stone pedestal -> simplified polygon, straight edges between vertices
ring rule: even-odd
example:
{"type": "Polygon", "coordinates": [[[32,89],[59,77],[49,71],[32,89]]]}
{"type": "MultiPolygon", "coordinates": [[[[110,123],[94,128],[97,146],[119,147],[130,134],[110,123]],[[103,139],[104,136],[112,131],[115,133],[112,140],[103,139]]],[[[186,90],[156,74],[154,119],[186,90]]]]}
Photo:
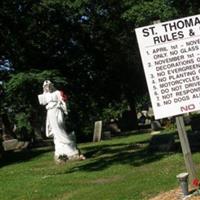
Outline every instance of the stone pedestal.
{"type": "Polygon", "coordinates": [[[189,194],[188,189],[188,178],[189,174],[187,173],[181,173],[176,176],[179,182],[184,196],[187,196],[189,194]]]}
{"type": "Polygon", "coordinates": [[[19,141],[16,139],[13,139],[9,140],[3,141],[2,146],[3,144],[4,151],[19,150],[21,150],[27,148],[27,147],[29,144],[29,142],[27,141],[19,141]]]}

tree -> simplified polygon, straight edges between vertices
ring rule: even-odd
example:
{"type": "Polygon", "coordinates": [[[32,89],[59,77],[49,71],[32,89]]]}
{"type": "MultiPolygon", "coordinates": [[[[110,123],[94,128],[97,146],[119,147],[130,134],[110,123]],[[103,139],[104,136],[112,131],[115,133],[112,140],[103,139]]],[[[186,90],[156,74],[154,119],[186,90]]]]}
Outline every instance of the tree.
{"type": "Polygon", "coordinates": [[[65,79],[55,70],[47,71],[40,72],[35,70],[32,70],[26,73],[22,72],[11,75],[11,77],[5,86],[5,101],[10,111],[9,115],[12,120],[17,126],[17,131],[20,133],[25,132],[25,135],[21,135],[22,139],[28,139],[36,137],[42,137],[41,129],[43,123],[44,125],[45,117],[45,113],[43,109],[39,105],[37,95],[43,92],[42,87],[43,82],[45,79],[49,79],[53,81],[58,87],[62,85],[66,85],[67,83],[65,79]]]}
{"type": "Polygon", "coordinates": [[[0,35],[0,55],[6,55],[13,63],[16,69],[13,75],[6,85],[7,97],[7,101],[12,104],[12,111],[15,113],[24,113],[17,119],[21,119],[21,123],[29,119],[34,112],[33,107],[37,106],[36,100],[27,97],[26,93],[30,90],[32,97],[39,91],[37,84],[47,78],[41,74],[49,73],[54,80],[53,72],[48,69],[54,69],[59,72],[60,77],[56,76],[56,80],[66,80],[63,84],[70,97],[69,102],[73,121],[79,133],[83,132],[84,127],[91,125],[93,121],[102,118],[102,113],[109,105],[113,105],[113,109],[122,102],[127,102],[133,111],[134,110],[137,97],[147,93],[147,88],[136,39],[134,29],[140,26],[152,24],[153,20],[158,19],[163,21],[198,12],[197,5],[199,5],[198,1],[186,1],[183,5],[181,0],[177,1],[163,0],[145,1],[133,0],[135,1],[125,0],[121,1],[115,0],[78,0],[74,1],[66,0],[48,0],[44,1],[22,0],[19,1],[3,0],[0,3],[0,26],[1,30],[0,35]],[[30,89],[33,83],[34,91],[30,89]],[[17,98],[13,101],[14,94],[17,98]]]}
{"type": "MultiPolygon", "coordinates": [[[[73,117],[78,127],[82,127],[84,123],[87,123],[89,115],[90,121],[100,118],[102,110],[110,103],[121,102],[125,99],[128,99],[129,103],[134,105],[133,97],[136,93],[137,86],[144,82],[138,65],[134,68],[134,64],[131,53],[131,44],[135,45],[135,41],[131,38],[129,26],[121,17],[123,5],[116,0],[110,1],[91,1],[75,1],[73,4],[68,1],[44,1],[46,2],[22,1],[2,2],[2,41],[1,50],[9,55],[13,61],[16,69],[16,76],[21,77],[20,73],[33,69],[43,70],[53,68],[59,70],[68,81],[68,88],[71,94],[73,100],[72,107],[75,113],[73,117]],[[7,25],[5,19],[9,22],[7,25]]],[[[20,103],[16,101],[15,111],[16,113],[20,103]]],[[[27,84],[23,90],[23,94],[29,89],[27,84]]],[[[15,83],[23,84],[19,79],[15,79],[15,83]]],[[[7,96],[11,99],[13,97],[7,96]]]]}

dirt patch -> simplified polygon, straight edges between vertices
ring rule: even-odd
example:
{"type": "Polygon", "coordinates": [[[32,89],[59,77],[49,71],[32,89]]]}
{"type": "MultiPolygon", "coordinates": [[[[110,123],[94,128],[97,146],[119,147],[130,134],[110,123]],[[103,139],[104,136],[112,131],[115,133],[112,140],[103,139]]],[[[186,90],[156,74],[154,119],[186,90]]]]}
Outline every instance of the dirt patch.
{"type": "MultiPolygon", "coordinates": [[[[183,196],[182,192],[180,188],[176,188],[178,189],[174,189],[167,192],[162,193],[158,195],[157,196],[150,199],[148,200],[183,200],[183,196]]],[[[187,200],[200,200],[200,196],[192,196],[187,198],[185,199],[187,200]]]]}

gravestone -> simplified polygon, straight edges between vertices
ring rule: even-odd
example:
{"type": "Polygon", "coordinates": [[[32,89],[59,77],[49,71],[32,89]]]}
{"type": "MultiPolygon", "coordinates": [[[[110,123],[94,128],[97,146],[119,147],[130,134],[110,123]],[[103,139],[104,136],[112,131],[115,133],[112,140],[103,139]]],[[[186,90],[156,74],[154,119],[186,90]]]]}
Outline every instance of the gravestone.
{"type": "Polygon", "coordinates": [[[137,125],[138,120],[137,119],[137,115],[135,111],[136,110],[129,110],[131,109],[124,111],[122,114],[122,118],[120,120],[120,128],[122,132],[124,131],[128,131],[137,130],[138,128],[138,123],[137,125]]]}
{"type": "Polygon", "coordinates": [[[16,149],[16,147],[18,144],[18,140],[16,139],[9,139],[11,140],[7,140],[3,141],[2,145],[3,144],[4,151],[7,151],[16,149]]]}
{"type": "Polygon", "coordinates": [[[151,127],[152,131],[158,131],[162,129],[160,122],[156,120],[155,120],[151,122],[151,127]]]}
{"type": "Polygon", "coordinates": [[[2,144],[4,151],[19,150],[20,150],[24,149],[28,147],[29,143],[28,141],[19,141],[16,139],[9,139],[11,140],[6,140],[2,142],[2,144]]]}
{"type": "Polygon", "coordinates": [[[157,151],[169,151],[173,150],[175,143],[175,139],[173,134],[155,134],[157,135],[153,135],[153,137],[151,139],[149,146],[150,150],[157,151]]]}
{"type": "Polygon", "coordinates": [[[93,138],[93,142],[99,142],[101,140],[102,126],[102,121],[96,121],[94,125],[94,131],[93,138]]]}
{"type": "Polygon", "coordinates": [[[150,118],[154,117],[154,115],[152,107],[149,107],[148,110],[148,115],[150,118]]]}
{"type": "Polygon", "coordinates": [[[111,132],[109,131],[104,131],[102,134],[102,139],[105,140],[111,139],[111,132]]]}
{"type": "Polygon", "coordinates": [[[110,131],[110,135],[112,132],[113,134],[120,133],[121,133],[121,131],[118,125],[118,122],[114,120],[110,120],[110,121],[106,126],[106,131],[110,131]]]}

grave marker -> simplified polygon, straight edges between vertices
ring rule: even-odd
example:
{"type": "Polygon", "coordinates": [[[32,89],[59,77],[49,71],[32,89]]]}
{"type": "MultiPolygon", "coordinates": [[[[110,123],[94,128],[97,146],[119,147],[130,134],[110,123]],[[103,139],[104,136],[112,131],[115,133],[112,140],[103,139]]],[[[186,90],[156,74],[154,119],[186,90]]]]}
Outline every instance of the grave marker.
{"type": "Polygon", "coordinates": [[[96,121],[94,127],[93,142],[99,142],[101,140],[102,126],[102,121],[96,121]]]}

